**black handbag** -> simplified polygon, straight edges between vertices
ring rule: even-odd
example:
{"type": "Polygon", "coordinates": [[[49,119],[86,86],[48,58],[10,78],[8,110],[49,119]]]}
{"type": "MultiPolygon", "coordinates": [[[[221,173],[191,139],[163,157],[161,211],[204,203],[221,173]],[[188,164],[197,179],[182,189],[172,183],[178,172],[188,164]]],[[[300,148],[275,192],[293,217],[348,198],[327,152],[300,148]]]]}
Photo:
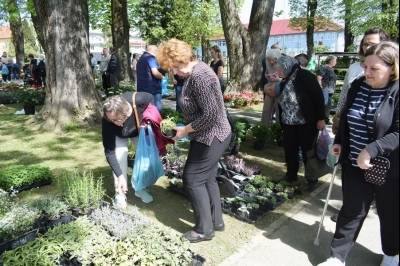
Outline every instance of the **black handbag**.
{"type": "Polygon", "coordinates": [[[326,159],[320,160],[316,154],[316,145],[319,135],[319,131],[316,136],[310,149],[307,150],[306,154],[307,158],[307,162],[305,166],[305,177],[307,180],[314,181],[323,176],[331,172],[332,169],[329,166],[326,162],[326,159]]]}
{"type": "MultiPolygon", "coordinates": [[[[379,157],[371,158],[370,160],[370,164],[374,165],[373,166],[366,170],[364,174],[364,177],[366,181],[375,185],[379,185],[380,186],[384,184],[386,180],[387,173],[390,167],[390,163],[389,159],[382,156],[377,156],[379,157]]],[[[371,143],[374,139],[372,133],[370,132],[368,124],[366,118],[368,111],[370,99],[370,94],[369,92],[367,103],[367,108],[365,112],[365,123],[367,128],[367,132],[371,143]]]]}
{"type": "Polygon", "coordinates": [[[390,167],[390,162],[387,158],[380,156],[379,156],[375,158],[371,158],[370,162],[373,166],[366,170],[364,176],[366,181],[371,183],[375,185],[379,185],[380,186],[384,184],[386,180],[386,176],[388,171],[390,167]]]}

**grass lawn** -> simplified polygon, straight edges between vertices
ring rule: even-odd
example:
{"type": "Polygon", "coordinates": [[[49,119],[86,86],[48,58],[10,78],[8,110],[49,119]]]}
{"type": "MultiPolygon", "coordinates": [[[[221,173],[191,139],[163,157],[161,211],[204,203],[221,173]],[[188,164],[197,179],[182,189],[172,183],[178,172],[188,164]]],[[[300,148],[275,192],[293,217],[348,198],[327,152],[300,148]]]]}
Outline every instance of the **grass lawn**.
{"type": "MultiPolygon", "coordinates": [[[[22,109],[22,105],[16,104],[0,106],[0,133],[2,140],[0,147],[0,167],[19,164],[23,165],[40,164],[49,167],[56,176],[66,170],[76,170],[82,172],[86,170],[92,170],[95,176],[103,176],[109,202],[114,193],[112,174],[104,156],[101,135],[101,124],[94,128],[70,132],[58,135],[52,133],[40,131],[38,126],[28,123],[29,116],[21,115],[14,115],[15,111],[22,109]]],[[[224,220],[226,224],[226,232],[216,232],[216,236],[212,241],[193,244],[195,251],[207,259],[206,265],[216,265],[232,254],[235,250],[251,240],[251,238],[281,216],[309,193],[304,193],[288,201],[275,210],[254,224],[246,223],[224,214],[224,220]]],[[[154,198],[154,202],[150,204],[145,204],[135,197],[132,189],[129,190],[127,196],[129,204],[138,206],[141,211],[152,218],[156,222],[172,228],[182,234],[192,228],[194,219],[190,204],[185,197],[171,192],[167,189],[168,181],[167,177],[161,177],[156,185],[149,188],[150,193],[154,198]]],[[[263,175],[270,176],[277,180],[282,178],[285,172],[283,148],[277,146],[274,142],[268,143],[262,151],[253,150],[251,141],[247,140],[241,144],[240,157],[244,158],[247,165],[257,164],[261,166],[263,175]]],[[[22,201],[29,201],[33,198],[43,195],[56,193],[54,185],[22,192],[17,197],[22,201]]],[[[262,105],[246,107],[256,111],[261,111],[262,105]]],[[[221,194],[226,195],[225,189],[221,186],[221,194]]],[[[303,179],[298,182],[305,183],[303,179]]]]}

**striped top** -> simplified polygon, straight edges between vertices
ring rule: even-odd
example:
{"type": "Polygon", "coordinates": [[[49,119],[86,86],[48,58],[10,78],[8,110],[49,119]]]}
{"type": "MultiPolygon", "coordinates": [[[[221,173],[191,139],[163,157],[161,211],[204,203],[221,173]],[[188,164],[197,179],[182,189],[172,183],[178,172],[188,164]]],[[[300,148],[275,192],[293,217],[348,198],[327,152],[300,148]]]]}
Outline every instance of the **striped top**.
{"type": "Polygon", "coordinates": [[[348,111],[347,116],[350,132],[350,149],[349,158],[354,166],[358,167],[357,162],[358,155],[365,147],[373,141],[372,137],[374,116],[378,107],[386,96],[387,88],[377,89],[373,89],[364,81],[352,105],[348,111]],[[368,134],[367,125],[368,124],[369,132],[368,134]]]}

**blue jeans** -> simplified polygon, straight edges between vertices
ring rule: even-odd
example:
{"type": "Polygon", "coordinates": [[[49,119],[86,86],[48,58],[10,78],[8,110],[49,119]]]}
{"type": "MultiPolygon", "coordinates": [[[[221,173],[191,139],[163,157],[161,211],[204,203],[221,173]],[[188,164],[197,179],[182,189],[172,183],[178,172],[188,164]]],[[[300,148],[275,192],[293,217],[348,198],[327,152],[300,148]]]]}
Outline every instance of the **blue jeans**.
{"type": "Polygon", "coordinates": [[[160,113],[161,113],[162,107],[161,102],[162,96],[161,92],[160,94],[155,94],[153,95],[154,99],[154,104],[160,113]]]}
{"type": "Polygon", "coordinates": [[[181,109],[179,104],[179,100],[181,95],[182,89],[183,86],[177,85],[175,85],[176,99],[176,111],[179,111],[181,109]]]}

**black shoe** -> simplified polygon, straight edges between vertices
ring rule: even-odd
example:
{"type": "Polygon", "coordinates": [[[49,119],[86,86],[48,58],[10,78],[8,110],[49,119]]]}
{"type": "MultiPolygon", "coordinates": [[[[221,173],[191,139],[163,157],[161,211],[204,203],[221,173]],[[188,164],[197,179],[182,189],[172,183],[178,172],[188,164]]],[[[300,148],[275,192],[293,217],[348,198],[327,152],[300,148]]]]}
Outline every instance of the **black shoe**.
{"type": "Polygon", "coordinates": [[[206,234],[198,234],[196,237],[192,236],[191,231],[189,231],[183,234],[183,238],[187,239],[189,242],[193,243],[210,240],[215,236],[214,230],[212,230],[206,234]]]}
{"type": "Polygon", "coordinates": [[[333,214],[330,218],[332,221],[336,223],[338,218],[339,213],[334,213],[336,214],[333,214]]]}
{"type": "Polygon", "coordinates": [[[298,181],[297,176],[294,178],[290,177],[286,175],[285,176],[282,181],[285,181],[289,183],[296,182],[298,181]]]}
{"type": "Polygon", "coordinates": [[[214,231],[224,231],[225,229],[225,224],[223,223],[219,224],[214,225],[214,231]]]}
{"type": "Polygon", "coordinates": [[[308,190],[309,192],[313,192],[317,187],[317,182],[319,181],[315,180],[317,181],[308,181],[308,190]]]}

